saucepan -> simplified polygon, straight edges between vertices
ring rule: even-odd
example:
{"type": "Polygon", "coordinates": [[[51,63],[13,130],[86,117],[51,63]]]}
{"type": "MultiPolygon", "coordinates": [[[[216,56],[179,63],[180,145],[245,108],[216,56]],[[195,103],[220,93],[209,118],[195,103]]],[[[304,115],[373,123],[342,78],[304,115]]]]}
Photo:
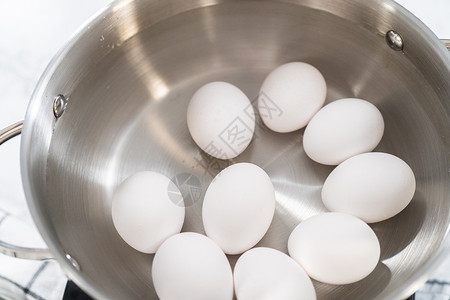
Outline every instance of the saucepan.
{"type": "MultiPolygon", "coordinates": [[[[346,97],[358,97],[372,102],[380,109],[385,121],[385,135],[376,150],[395,154],[407,162],[415,172],[417,183],[416,195],[406,209],[391,219],[371,225],[380,240],[381,260],[372,274],[357,283],[337,286],[314,282],[319,299],[404,299],[418,289],[450,250],[449,146],[450,140],[450,56],[444,44],[422,23],[402,7],[390,0],[256,0],[244,1],[222,0],[120,0],[114,2],[88,22],[53,59],[37,84],[23,123],[16,124],[2,131],[2,142],[22,131],[20,152],[22,178],[27,201],[35,222],[49,248],[33,251],[2,243],[3,252],[19,256],[39,259],[56,258],[70,278],[96,299],[156,299],[151,277],[152,255],[142,254],[128,246],[117,234],[111,219],[111,199],[115,189],[122,180],[138,171],[149,170],[160,172],[170,178],[185,175],[194,176],[202,193],[187,204],[184,231],[204,232],[200,216],[204,191],[214,176],[227,165],[238,162],[251,162],[263,167],[271,177],[276,190],[277,206],[271,227],[259,244],[286,252],[288,235],[300,221],[326,210],[320,199],[321,186],[332,168],[314,162],[305,155],[302,145],[302,130],[281,134],[270,131],[258,120],[253,141],[244,153],[230,161],[216,160],[203,153],[190,137],[186,122],[186,107],[195,90],[207,82],[218,80],[230,82],[243,90],[250,99],[255,99],[265,76],[277,66],[290,61],[309,62],[321,71],[328,85],[327,102],[346,97]]],[[[233,266],[236,256],[228,256],[233,266]]]]}

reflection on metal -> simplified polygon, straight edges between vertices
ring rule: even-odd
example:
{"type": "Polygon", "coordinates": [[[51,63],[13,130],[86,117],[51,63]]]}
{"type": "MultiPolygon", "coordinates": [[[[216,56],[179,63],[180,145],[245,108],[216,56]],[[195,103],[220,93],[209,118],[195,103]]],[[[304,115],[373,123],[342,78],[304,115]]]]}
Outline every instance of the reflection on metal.
{"type": "Polygon", "coordinates": [[[119,12],[123,13],[123,10],[127,9],[129,6],[133,1],[134,0],[124,0],[120,1],[115,1],[112,7],[112,11],[115,12],[119,12]]]}
{"type": "Polygon", "coordinates": [[[149,58],[143,44],[148,43],[148,41],[140,40],[136,34],[141,30],[137,18],[138,14],[136,10],[138,10],[134,1],[124,9],[127,17],[126,24],[120,24],[123,26],[118,26],[117,28],[121,42],[120,44],[132,38],[136,38],[134,46],[128,48],[129,51],[124,52],[125,57],[128,61],[136,70],[142,78],[143,83],[147,86],[149,94],[151,95],[151,100],[160,101],[168,94],[169,89],[163,77],[159,75],[157,69],[149,58]]]}
{"type": "MultiPolygon", "coordinates": [[[[38,260],[42,260],[51,259],[54,257],[48,249],[32,248],[17,246],[0,240],[0,253],[10,256],[25,259],[38,260]]],[[[20,121],[7,127],[0,131],[0,145],[12,138],[20,134],[22,130],[23,125],[23,121],[20,121]]]]}

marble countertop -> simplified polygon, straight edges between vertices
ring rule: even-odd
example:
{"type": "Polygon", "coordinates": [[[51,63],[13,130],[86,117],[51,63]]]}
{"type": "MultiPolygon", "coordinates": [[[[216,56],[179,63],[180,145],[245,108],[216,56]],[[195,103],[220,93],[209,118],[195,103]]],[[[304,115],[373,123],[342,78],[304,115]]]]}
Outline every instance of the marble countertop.
{"type": "MultiPolygon", "coordinates": [[[[8,125],[24,118],[28,102],[34,87],[49,61],[62,45],[67,41],[74,31],[94,13],[111,1],[109,0],[80,0],[76,1],[62,0],[1,0],[0,5],[0,121],[0,129],[8,125]]],[[[32,228],[34,225],[28,211],[21,185],[19,165],[19,149],[20,139],[16,138],[2,146],[0,150],[0,208],[21,219],[32,228]]],[[[396,0],[408,9],[420,19],[440,38],[450,38],[450,0],[396,0]]],[[[450,278],[449,271],[443,269],[450,270],[450,264],[448,260],[432,277],[438,279],[444,277],[447,282],[450,278]]]]}

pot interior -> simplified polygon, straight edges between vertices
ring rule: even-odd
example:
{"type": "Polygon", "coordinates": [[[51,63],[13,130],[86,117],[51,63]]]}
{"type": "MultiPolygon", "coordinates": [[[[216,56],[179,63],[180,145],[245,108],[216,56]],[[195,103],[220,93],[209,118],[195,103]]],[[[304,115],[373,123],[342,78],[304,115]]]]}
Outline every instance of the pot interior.
{"type": "MultiPolygon", "coordinates": [[[[384,1],[330,1],[319,4],[307,1],[126,1],[114,3],[76,37],[76,41],[68,46],[45,83],[41,83],[41,95],[31,103],[27,120],[35,128],[24,133],[24,139],[33,139],[35,149],[48,150],[27,161],[46,166],[32,168],[31,191],[36,195],[30,203],[46,240],[71,276],[95,297],[113,299],[156,299],[151,277],[152,255],[139,253],[123,242],[114,228],[111,217],[111,199],[115,189],[121,181],[138,171],[149,170],[160,172],[170,178],[188,176],[196,179],[202,194],[188,203],[183,231],[203,232],[201,210],[204,193],[212,179],[222,168],[237,162],[251,162],[263,167],[271,177],[276,190],[277,207],[271,228],[257,246],[269,246],[287,253],[287,239],[293,228],[304,219],[326,210],[320,199],[321,186],[332,168],[315,163],[307,157],[302,148],[302,130],[286,134],[277,134],[267,129],[258,118],[254,139],[243,154],[230,161],[216,160],[202,153],[189,135],[186,122],[186,109],[192,95],[202,84],[217,80],[230,82],[244,91],[254,104],[264,77],[276,66],[291,61],[305,61],[317,67],[325,77],[328,87],[327,102],[346,97],[358,97],[372,102],[380,109],[385,121],[385,135],[376,150],[396,154],[411,166],[417,178],[417,189],[413,200],[405,210],[387,221],[371,224],[381,243],[381,261],[370,276],[351,285],[335,286],[314,282],[319,299],[362,299],[404,297],[418,287],[411,284],[423,271],[423,265],[436,255],[445,237],[449,222],[448,171],[448,104],[444,104],[443,95],[449,94],[448,69],[427,69],[433,54],[431,45],[414,46],[426,38],[417,34],[422,28],[411,21],[411,17],[394,4],[384,1]],[[52,99],[57,93],[69,97],[67,110],[56,122],[50,112],[52,99]],[[404,51],[394,51],[386,44],[384,34],[391,29],[398,29],[405,41],[404,51]],[[67,252],[80,264],[80,272],[74,269],[63,259],[67,252]],[[48,136],[45,146],[38,138],[48,136]],[[41,116],[32,112],[46,110],[41,116]]],[[[238,256],[229,256],[233,266],[238,256]]]]}

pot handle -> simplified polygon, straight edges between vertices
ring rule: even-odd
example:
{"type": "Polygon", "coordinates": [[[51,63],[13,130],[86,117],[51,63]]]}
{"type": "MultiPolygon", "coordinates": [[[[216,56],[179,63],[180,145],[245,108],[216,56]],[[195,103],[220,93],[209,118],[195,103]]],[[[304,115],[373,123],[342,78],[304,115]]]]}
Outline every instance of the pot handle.
{"type": "MultiPolygon", "coordinates": [[[[53,259],[54,257],[48,249],[30,248],[22,247],[13,245],[0,240],[0,253],[10,256],[18,258],[28,259],[35,260],[40,260],[53,259]]],[[[22,120],[7,127],[0,131],[0,145],[12,138],[20,134],[22,130],[23,124],[22,120]]]]}
{"type": "Polygon", "coordinates": [[[441,39],[442,43],[443,42],[447,49],[448,50],[450,51],[450,39],[441,39]]]}

